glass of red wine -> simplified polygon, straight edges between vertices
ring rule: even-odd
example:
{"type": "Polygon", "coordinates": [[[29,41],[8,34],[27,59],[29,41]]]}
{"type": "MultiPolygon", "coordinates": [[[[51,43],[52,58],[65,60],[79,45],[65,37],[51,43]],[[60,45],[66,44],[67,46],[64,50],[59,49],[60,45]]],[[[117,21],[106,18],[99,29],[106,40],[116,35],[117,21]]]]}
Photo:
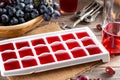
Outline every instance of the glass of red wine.
{"type": "Polygon", "coordinates": [[[78,3],[78,0],[59,0],[60,5],[60,9],[61,13],[72,13],[76,12],[78,3]]]}
{"type": "Polygon", "coordinates": [[[104,0],[105,5],[104,8],[104,20],[102,28],[102,43],[109,52],[111,54],[120,54],[120,0],[104,0]]]}

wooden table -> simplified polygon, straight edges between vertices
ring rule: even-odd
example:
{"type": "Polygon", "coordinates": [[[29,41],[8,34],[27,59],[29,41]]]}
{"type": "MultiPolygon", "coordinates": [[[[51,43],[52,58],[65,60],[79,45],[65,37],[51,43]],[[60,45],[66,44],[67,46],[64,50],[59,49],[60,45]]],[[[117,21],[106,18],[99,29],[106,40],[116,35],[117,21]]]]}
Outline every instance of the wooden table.
{"type": "MultiPolygon", "coordinates": [[[[120,75],[119,77],[120,73],[120,55],[116,55],[118,56],[112,56],[112,58],[110,62],[108,63],[103,64],[96,67],[82,74],[88,75],[90,78],[98,78],[99,77],[103,79],[104,80],[120,80],[120,75]],[[111,77],[112,76],[107,76],[105,73],[105,68],[106,66],[110,66],[114,68],[116,70],[116,74],[115,75],[111,77]]],[[[96,20],[95,22],[91,23],[85,23],[83,22],[79,23],[76,27],[78,28],[79,27],[87,26],[94,32],[97,37],[98,40],[101,41],[101,31],[97,30],[96,28],[96,24],[103,22],[102,21],[101,17],[99,16],[96,20]]],[[[74,18],[73,20],[74,15],[62,15],[58,20],[54,20],[54,19],[50,21],[53,22],[57,22],[55,21],[59,22],[60,26],[62,24],[60,23],[64,23],[63,22],[69,25],[73,24],[74,20],[74,18]]],[[[83,8],[83,6],[87,4],[91,1],[93,0],[79,0],[78,10],[79,9],[83,8]]],[[[47,24],[49,22],[42,22],[44,23],[40,24],[40,26],[47,24]]],[[[8,80],[5,78],[0,78],[0,80],[8,80]]],[[[57,1],[59,0],[55,0],[57,1]]]]}

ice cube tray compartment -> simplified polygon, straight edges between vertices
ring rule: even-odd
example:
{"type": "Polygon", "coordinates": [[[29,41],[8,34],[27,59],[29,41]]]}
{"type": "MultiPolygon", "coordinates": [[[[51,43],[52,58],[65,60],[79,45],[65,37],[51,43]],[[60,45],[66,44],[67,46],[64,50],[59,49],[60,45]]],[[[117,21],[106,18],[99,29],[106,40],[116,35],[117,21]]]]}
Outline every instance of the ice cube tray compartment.
{"type": "Polygon", "coordinates": [[[32,48],[24,48],[26,49],[22,49],[18,51],[20,58],[22,58],[26,56],[34,56],[34,54],[31,49],[32,48]]]}
{"type": "Polygon", "coordinates": [[[4,65],[5,70],[7,71],[11,71],[16,69],[20,69],[20,67],[21,69],[20,64],[18,60],[13,60],[3,63],[4,65]]]}
{"type": "Polygon", "coordinates": [[[14,47],[12,43],[8,43],[0,45],[0,51],[2,52],[6,50],[14,50],[14,47]]]}
{"type": "Polygon", "coordinates": [[[28,41],[23,41],[25,42],[17,42],[15,43],[18,50],[19,49],[25,47],[29,47],[29,45],[28,41]]]}
{"type": "Polygon", "coordinates": [[[17,56],[15,52],[13,51],[8,51],[1,53],[2,59],[4,61],[6,61],[10,59],[17,59],[17,56]]]}
{"type": "Polygon", "coordinates": [[[70,66],[80,64],[89,62],[94,61],[101,60],[104,62],[108,62],[110,59],[108,51],[98,42],[95,36],[91,30],[87,27],[82,27],[84,28],[79,28],[68,30],[53,32],[49,33],[41,34],[30,36],[17,38],[0,41],[0,63],[1,61],[0,67],[2,76],[11,76],[29,74],[35,72],[40,72],[58,68],[70,66]]]}
{"type": "Polygon", "coordinates": [[[45,44],[45,42],[43,38],[39,38],[41,39],[36,39],[31,41],[33,46],[45,44]]]}

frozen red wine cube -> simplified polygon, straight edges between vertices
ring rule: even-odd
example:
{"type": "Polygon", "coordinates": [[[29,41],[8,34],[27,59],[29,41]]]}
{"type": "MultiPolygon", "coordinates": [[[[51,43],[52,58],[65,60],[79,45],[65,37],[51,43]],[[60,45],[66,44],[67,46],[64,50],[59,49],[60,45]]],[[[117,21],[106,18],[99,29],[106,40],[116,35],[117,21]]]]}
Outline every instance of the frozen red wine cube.
{"type": "Polygon", "coordinates": [[[52,55],[50,54],[44,54],[38,57],[38,58],[41,64],[45,64],[55,62],[55,61],[52,55]]]}
{"type": "Polygon", "coordinates": [[[10,50],[14,50],[14,48],[13,43],[8,43],[0,45],[0,51],[10,50]]]}
{"type": "Polygon", "coordinates": [[[67,45],[69,49],[75,48],[76,47],[80,47],[79,43],[76,41],[72,41],[70,42],[66,42],[67,45]]]}
{"type": "Polygon", "coordinates": [[[46,38],[49,44],[54,42],[59,41],[60,43],[60,38],[57,36],[51,36],[46,38]]]}
{"type": "Polygon", "coordinates": [[[58,43],[58,44],[51,45],[52,50],[55,52],[59,50],[65,50],[65,48],[63,44],[62,43],[58,43]]]}
{"type": "Polygon", "coordinates": [[[28,41],[23,41],[25,42],[17,42],[16,45],[17,49],[19,49],[25,47],[29,47],[29,45],[28,41]]]}
{"type": "Polygon", "coordinates": [[[22,63],[24,68],[29,67],[36,66],[37,64],[36,60],[34,59],[25,59],[27,60],[22,60],[22,63]]]}
{"type": "Polygon", "coordinates": [[[31,49],[30,48],[28,49],[19,50],[18,52],[20,56],[20,58],[27,56],[34,56],[34,55],[31,49]]]}
{"type": "Polygon", "coordinates": [[[3,54],[2,52],[2,57],[3,61],[5,61],[11,59],[16,59],[17,57],[15,52],[4,52],[3,54]]]}
{"type": "Polygon", "coordinates": [[[98,47],[89,47],[91,48],[86,48],[90,55],[100,54],[102,52],[100,48],[98,47]]]}
{"type": "Polygon", "coordinates": [[[14,61],[4,63],[5,70],[8,70],[6,71],[11,70],[20,69],[20,65],[18,61],[16,60],[14,61]]]}
{"type": "Polygon", "coordinates": [[[62,52],[60,53],[56,53],[55,55],[58,61],[61,61],[70,59],[70,57],[68,53],[66,52],[62,52]]]}
{"type": "Polygon", "coordinates": [[[62,35],[62,39],[65,41],[71,39],[75,39],[74,35],[71,33],[67,34],[62,35]]]}
{"type": "Polygon", "coordinates": [[[47,46],[38,46],[34,48],[36,52],[37,55],[39,55],[43,53],[49,53],[50,52],[47,46]]]}
{"type": "Polygon", "coordinates": [[[95,44],[93,40],[91,39],[84,39],[86,40],[82,40],[83,45],[86,46],[93,44],[95,44]]]}
{"type": "Polygon", "coordinates": [[[45,42],[41,37],[40,39],[36,39],[31,41],[33,46],[35,46],[41,44],[45,44],[45,42]]]}
{"type": "Polygon", "coordinates": [[[80,57],[87,56],[86,52],[82,49],[80,48],[78,49],[72,50],[71,52],[74,58],[79,58],[80,57]]]}
{"type": "Polygon", "coordinates": [[[83,38],[84,37],[88,36],[90,35],[86,32],[77,32],[76,34],[79,39],[83,38]]]}

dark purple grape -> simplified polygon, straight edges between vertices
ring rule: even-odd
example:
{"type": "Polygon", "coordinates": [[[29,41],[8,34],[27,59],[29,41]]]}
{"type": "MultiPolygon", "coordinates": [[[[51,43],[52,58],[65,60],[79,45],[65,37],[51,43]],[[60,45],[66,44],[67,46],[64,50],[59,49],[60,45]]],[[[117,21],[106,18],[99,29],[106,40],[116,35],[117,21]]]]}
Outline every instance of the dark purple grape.
{"type": "Polygon", "coordinates": [[[24,12],[22,10],[18,10],[17,12],[16,10],[16,16],[19,17],[24,17],[24,12]]]}
{"type": "Polygon", "coordinates": [[[60,15],[59,11],[56,11],[56,9],[52,15],[53,18],[57,19],[61,16],[60,15]]]}
{"type": "Polygon", "coordinates": [[[9,17],[5,14],[3,14],[2,16],[1,14],[1,19],[3,23],[7,23],[9,21],[9,17]]]}
{"type": "Polygon", "coordinates": [[[19,10],[23,10],[25,8],[25,4],[23,3],[19,3],[16,5],[16,9],[19,10]]]}
{"type": "Polygon", "coordinates": [[[47,13],[48,11],[47,7],[45,5],[41,5],[40,8],[40,13],[47,13]]]}
{"type": "Polygon", "coordinates": [[[41,0],[40,5],[47,5],[47,4],[46,0],[41,0]]]}
{"type": "Polygon", "coordinates": [[[14,17],[10,20],[10,24],[13,25],[18,24],[19,21],[18,20],[16,17],[14,17]]]}
{"type": "Polygon", "coordinates": [[[32,4],[33,2],[33,0],[24,0],[24,3],[27,4],[32,4]]]}
{"type": "Polygon", "coordinates": [[[15,12],[16,14],[16,9],[13,7],[9,6],[7,7],[8,13],[10,16],[14,16],[15,12]]]}
{"type": "Polygon", "coordinates": [[[55,10],[59,10],[59,4],[56,2],[53,3],[53,7],[55,10]]]}
{"type": "Polygon", "coordinates": [[[49,21],[51,18],[49,14],[45,13],[44,12],[43,17],[45,21],[49,21]]]}
{"type": "Polygon", "coordinates": [[[23,18],[18,18],[19,23],[24,23],[25,21],[25,19],[23,18]]]}
{"type": "Polygon", "coordinates": [[[7,13],[7,9],[3,8],[2,10],[2,14],[6,14],[7,13]]]}
{"type": "Polygon", "coordinates": [[[27,21],[31,19],[30,14],[29,12],[28,12],[24,14],[24,19],[27,21]]]}
{"type": "Polygon", "coordinates": [[[81,75],[77,77],[76,80],[89,80],[89,77],[84,75],[81,75]]]}
{"type": "Polygon", "coordinates": [[[16,0],[16,3],[20,4],[18,3],[24,3],[24,0],[16,0]]]}
{"type": "Polygon", "coordinates": [[[33,8],[34,8],[32,4],[29,4],[25,6],[25,11],[27,12],[31,12],[33,8]]]}
{"type": "Polygon", "coordinates": [[[5,5],[5,3],[4,2],[0,2],[0,8],[4,7],[5,5]]]}
{"type": "Polygon", "coordinates": [[[39,11],[38,13],[37,9],[33,9],[31,13],[31,18],[35,18],[35,17],[39,16],[39,11]]]}
{"type": "Polygon", "coordinates": [[[51,15],[54,11],[54,9],[50,6],[47,7],[48,11],[48,15],[49,13],[51,15]]]}

